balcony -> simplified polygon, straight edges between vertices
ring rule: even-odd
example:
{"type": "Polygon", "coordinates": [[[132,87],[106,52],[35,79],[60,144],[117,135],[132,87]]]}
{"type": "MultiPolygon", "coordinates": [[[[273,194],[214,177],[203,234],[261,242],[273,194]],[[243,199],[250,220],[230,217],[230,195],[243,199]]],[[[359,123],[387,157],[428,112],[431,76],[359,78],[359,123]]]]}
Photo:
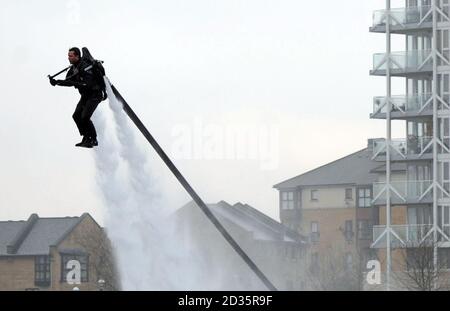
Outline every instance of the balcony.
{"type": "MultiPolygon", "coordinates": [[[[392,247],[416,247],[420,244],[426,241],[432,241],[433,235],[431,231],[434,226],[431,224],[407,224],[403,225],[391,225],[392,232],[391,235],[391,243],[392,247]]],[[[385,232],[386,226],[384,225],[377,225],[373,227],[373,240],[372,247],[377,248],[382,248],[386,247],[386,236],[382,234],[385,232]]],[[[446,237],[438,233],[438,241],[443,243],[439,246],[446,247],[444,243],[448,243],[448,237],[450,237],[450,225],[446,224],[440,227],[440,228],[447,237],[446,237]]]]}
{"type": "MultiPolygon", "coordinates": [[[[409,117],[420,116],[432,116],[433,100],[431,93],[423,93],[425,94],[411,95],[395,96],[391,96],[390,101],[392,105],[391,112],[391,119],[400,119],[409,117]]],[[[373,102],[373,113],[369,116],[372,118],[385,119],[388,107],[388,102],[387,97],[383,96],[374,97],[373,102]]]]}
{"type": "MultiPolygon", "coordinates": [[[[402,246],[406,247],[409,246],[411,247],[418,244],[428,237],[427,235],[432,228],[432,224],[408,224],[404,225],[391,225],[393,232],[391,235],[392,246],[402,246]]],[[[372,246],[385,247],[386,245],[386,237],[382,235],[386,228],[386,225],[378,225],[373,227],[373,242],[372,246]]]]}
{"type": "MultiPolygon", "coordinates": [[[[412,204],[417,203],[432,203],[432,180],[420,180],[418,181],[391,181],[391,191],[390,189],[391,204],[403,204],[408,203],[412,204]]],[[[374,182],[373,185],[373,192],[374,198],[372,202],[375,205],[382,205],[386,204],[386,190],[387,186],[386,182],[374,182]]]]}
{"type": "MultiPolygon", "coordinates": [[[[421,136],[409,135],[408,139],[391,139],[391,161],[417,160],[427,160],[432,159],[433,145],[431,136],[421,136]]],[[[372,139],[372,160],[381,161],[386,161],[386,150],[387,144],[386,139],[382,138],[378,139],[372,139]]]]}
{"type": "Polygon", "coordinates": [[[373,12],[373,25],[369,30],[373,32],[380,32],[382,33],[386,31],[386,23],[389,12],[391,17],[390,22],[391,28],[391,32],[396,33],[406,33],[409,31],[423,30],[432,28],[432,10],[431,6],[420,6],[416,7],[393,8],[389,10],[378,10],[373,12]]]}
{"type": "Polygon", "coordinates": [[[377,53],[373,55],[373,68],[370,72],[371,75],[382,76],[386,75],[388,60],[390,60],[390,72],[392,76],[421,75],[430,75],[432,72],[432,55],[431,50],[408,50],[410,51],[391,52],[389,57],[389,53],[377,53]]]}

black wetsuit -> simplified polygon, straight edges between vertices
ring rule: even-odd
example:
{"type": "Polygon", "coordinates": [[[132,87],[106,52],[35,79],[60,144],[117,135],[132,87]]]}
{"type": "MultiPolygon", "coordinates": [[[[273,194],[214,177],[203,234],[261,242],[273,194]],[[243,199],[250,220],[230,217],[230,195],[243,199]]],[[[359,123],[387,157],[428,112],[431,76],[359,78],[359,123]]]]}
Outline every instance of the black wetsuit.
{"type": "Polygon", "coordinates": [[[96,138],[97,134],[93,123],[91,120],[92,115],[100,102],[106,97],[103,79],[100,75],[96,74],[91,64],[81,59],[78,63],[72,65],[67,74],[65,80],[57,80],[56,85],[65,86],[73,86],[79,90],[81,97],[72,116],[76,124],[81,135],[87,137],[96,138]]]}

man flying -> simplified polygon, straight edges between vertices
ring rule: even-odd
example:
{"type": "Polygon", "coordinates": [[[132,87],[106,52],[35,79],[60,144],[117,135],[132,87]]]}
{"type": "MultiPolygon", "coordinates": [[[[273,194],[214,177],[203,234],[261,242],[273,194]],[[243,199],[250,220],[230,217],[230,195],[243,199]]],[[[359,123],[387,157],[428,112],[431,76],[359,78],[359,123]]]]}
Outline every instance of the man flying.
{"type": "Polygon", "coordinates": [[[49,76],[51,86],[74,86],[80,93],[81,97],[72,116],[78,128],[80,135],[83,136],[82,141],[74,146],[80,147],[91,148],[98,146],[97,135],[93,122],[90,120],[95,110],[100,102],[106,99],[106,95],[105,86],[102,74],[98,72],[90,61],[81,57],[80,48],[74,47],[68,51],[68,59],[71,65],[65,80],[56,80],[49,76]]]}

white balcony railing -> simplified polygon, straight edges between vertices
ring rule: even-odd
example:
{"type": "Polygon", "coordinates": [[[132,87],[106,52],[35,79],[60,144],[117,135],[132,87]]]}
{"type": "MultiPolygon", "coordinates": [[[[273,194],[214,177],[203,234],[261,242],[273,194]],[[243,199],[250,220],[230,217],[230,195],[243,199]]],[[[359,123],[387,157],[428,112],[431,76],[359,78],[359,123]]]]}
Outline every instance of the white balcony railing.
{"type": "MultiPolygon", "coordinates": [[[[432,224],[408,224],[404,225],[390,225],[395,234],[391,235],[391,241],[399,238],[401,242],[407,245],[409,244],[412,245],[415,243],[420,243],[423,239],[427,237],[427,235],[432,228],[432,224]]],[[[378,240],[383,232],[385,231],[386,227],[385,225],[377,225],[373,227],[373,240],[374,242],[378,240]]]]}
{"type": "Polygon", "coordinates": [[[422,22],[428,22],[432,21],[431,6],[420,6],[416,7],[393,8],[389,10],[378,10],[373,12],[373,26],[381,26],[386,25],[387,18],[387,14],[390,10],[391,16],[391,25],[399,25],[414,24],[418,24],[422,22]]]}
{"type": "MultiPolygon", "coordinates": [[[[391,96],[392,112],[400,111],[405,112],[417,112],[423,109],[426,110],[432,110],[432,102],[431,104],[432,94],[430,93],[425,93],[423,94],[415,95],[391,96]],[[425,109],[423,107],[426,105],[425,109]]],[[[385,96],[379,96],[373,98],[373,113],[386,113],[387,111],[388,104],[385,96]]]]}
{"type": "MultiPolygon", "coordinates": [[[[390,194],[391,194],[391,198],[395,198],[406,202],[411,201],[415,201],[420,200],[426,198],[431,198],[432,194],[432,188],[429,187],[433,184],[431,180],[421,180],[417,181],[391,181],[390,183],[394,190],[391,189],[390,194]]],[[[386,182],[374,182],[373,185],[373,190],[374,200],[386,200],[386,182]]]]}
{"type": "MultiPolygon", "coordinates": [[[[415,71],[426,70],[427,66],[430,67],[432,64],[431,50],[411,50],[407,51],[391,52],[390,55],[390,69],[394,70],[407,71],[415,71]]],[[[373,55],[373,69],[374,71],[387,69],[387,53],[377,53],[373,55]]]]}
{"type": "MultiPolygon", "coordinates": [[[[423,136],[419,137],[414,135],[410,135],[407,139],[391,139],[391,153],[395,156],[405,157],[408,155],[418,155],[423,154],[432,153],[433,149],[431,144],[432,138],[431,136],[423,136]]],[[[386,145],[387,147],[386,139],[381,138],[372,140],[372,147],[373,157],[386,155],[386,145]]]]}
{"type": "MultiPolygon", "coordinates": [[[[391,240],[400,239],[401,243],[406,246],[414,246],[418,244],[433,238],[433,236],[430,232],[433,226],[432,224],[406,224],[404,225],[391,225],[392,230],[394,231],[395,235],[393,233],[391,240]]],[[[449,242],[450,236],[450,224],[445,224],[439,227],[446,236],[438,234],[438,242],[449,242]]],[[[386,229],[386,225],[374,225],[373,228],[373,242],[377,241],[386,229]]]]}

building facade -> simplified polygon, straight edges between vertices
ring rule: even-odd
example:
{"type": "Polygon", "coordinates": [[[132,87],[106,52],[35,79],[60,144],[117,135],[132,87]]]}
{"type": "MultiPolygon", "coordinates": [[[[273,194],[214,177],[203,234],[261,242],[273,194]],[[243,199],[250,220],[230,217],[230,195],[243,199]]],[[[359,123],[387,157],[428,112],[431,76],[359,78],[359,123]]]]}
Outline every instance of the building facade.
{"type": "Polygon", "coordinates": [[[0,221],[0,291],[41,290],[50,291],[73,290],[75,286],[80,290],[112,290],[119,289],[117,276],[110,244],[103,230],[87,212],[80,217],[42,218],[33,213],[27,221],[0,221]],[[69,272],[73,270],[74,266],[79,264],[80,278],[80,284],[70,284],[73,280],[69,272]]]}
{"type": "Polygon", "coordinates": [[[372,118],[386,120],[386,138],[373,140],[372,159],[384,164],[384,171],[380,172],[378,180],[373,184],[373,204],[379,207],[379,225],[374,227],[372,247],[379,250],[385,273],[386,289],[394,288],[394,274],[404,269],[404,254],[416,250],[425,244],[432,249],[433,266],[448,269],[450,240],[450,47],[450,12],[448,0],[406,0],[403,8],[391,8],[391,1],[387,0],[385,9],[374,12],[371,32],[384,35],[386,39],[386,52],[374,54],[371,75],[384,77],[386,81],[386,93],[374,98],[372,118]],[[405,130],[405,137],[397,139],[392,138],[392,122],[403,122],[405,130]],[[405,44],[405,51],[391,51],[392,40],[403,40],[405,44]],[[392,86],[394,79],[402,81],[405,89],[399,94],[392,92],[392,86]],[[403,166],[402,170],[392,169],[403,166]]]}
{"type": "MultiPolygon", "coordinates": [[[[370,248],[372,237],[372,226],[378,223],[378,211],[373,208],[372,201],[373,183],[377,177],[376,171],[380,165],[371,159],[372,153],[369,147],[300,175],[274,185],[279,192],[279,208],[281,222],[292,229],[307,237],[311,243],[308,253],[311,275],[319,279],[319,285],[316,289],[361,289],[363,264],[370,258],[374,256],[370,248]],[[343,288],[341,283],[349,283],[353,284],[343,288]]],[[[368,145],[372,144],[370,139],[368,145]]]]}

